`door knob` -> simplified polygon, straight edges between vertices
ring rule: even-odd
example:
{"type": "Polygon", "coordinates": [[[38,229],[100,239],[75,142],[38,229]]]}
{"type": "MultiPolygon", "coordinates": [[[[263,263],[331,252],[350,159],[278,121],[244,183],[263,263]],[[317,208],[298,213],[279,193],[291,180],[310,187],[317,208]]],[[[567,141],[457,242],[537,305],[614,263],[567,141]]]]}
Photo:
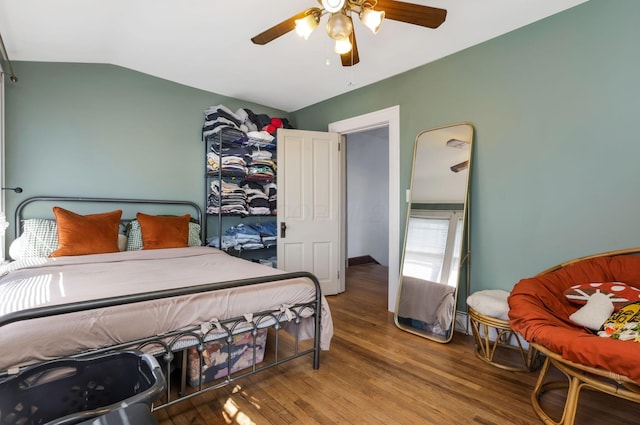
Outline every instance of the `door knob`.
{"type": "Polygon", "coordinates": [[[281,222],[280,225],[280,236],[281,238],[285,238],[286,236],[286,229],[287,227],[285,222],[281,222]]]}

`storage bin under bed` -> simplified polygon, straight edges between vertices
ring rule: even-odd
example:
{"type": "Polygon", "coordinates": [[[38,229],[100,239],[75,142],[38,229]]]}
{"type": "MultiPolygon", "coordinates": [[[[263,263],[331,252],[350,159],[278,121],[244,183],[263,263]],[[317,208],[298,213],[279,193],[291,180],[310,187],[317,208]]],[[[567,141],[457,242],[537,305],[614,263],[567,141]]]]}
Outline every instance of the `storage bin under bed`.
{"type": "Polygon", "coordinates": [[[26,368],[19,373],[0,380],[0,425],[56,424],[65,425],[74,424],[106,413],[127,405],[138,403],[150,405],[163,393],[166,383],[156,359],[152,356],[134,350],[111,353],[85,358],[55,360],[26,368]]]}
{"type": "MultiPolygon", "coordinates": [[[[263,361],[267,337],[267,328],[257,329],[255,338],[252,331],[243,332],[232,336],[232,343],[229,349],[226,337],[205,343],[202,355],[202,383],[208,382],[225,377],[254,365],[254,351],[256,365],[263,361]]],[[[188,384],[197,387],[200,383],[200,359],[196,347],[191,347],[187,350],[188,366],[188,384]]]]}

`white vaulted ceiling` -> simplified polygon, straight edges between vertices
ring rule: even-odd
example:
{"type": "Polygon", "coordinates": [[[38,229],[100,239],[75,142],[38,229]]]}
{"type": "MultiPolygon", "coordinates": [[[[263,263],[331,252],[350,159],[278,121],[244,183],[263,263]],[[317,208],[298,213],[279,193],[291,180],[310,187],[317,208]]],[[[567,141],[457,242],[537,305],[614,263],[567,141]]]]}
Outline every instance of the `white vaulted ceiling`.
{"type": "Polygon", "coordinates": [[[582,3],[587,0],[412,0],[411,3],[448,9],[447,19],[438,29],[432,29],[386,20],[376,36],[359,22],[354,21],[360,59],[360,63],[352,67],[342,67],[339,56],[333,52],[333,43],[324,30],[326,15],[308,41],[301,39],[293,31],[263,46],[252,44],[250,38],[272,26],[319,3],[313,0],[0,0],[0,32],[11,61],[46,61],[114,64],[193,87],[289,111],[293,111],[420,66],[582,3]]]}

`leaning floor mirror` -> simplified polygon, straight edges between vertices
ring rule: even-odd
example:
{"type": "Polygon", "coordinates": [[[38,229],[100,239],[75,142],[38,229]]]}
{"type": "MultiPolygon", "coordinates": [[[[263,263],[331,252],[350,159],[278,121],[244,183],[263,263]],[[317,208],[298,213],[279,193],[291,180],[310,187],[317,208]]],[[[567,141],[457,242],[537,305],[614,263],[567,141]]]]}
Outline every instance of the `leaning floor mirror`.
{"type": "Polygon", "coordinates": [[[454,332],[456,306],[460,283],[460,274],[463,264],[468,271],[468,233],[467,229],[469,180],[474,126],[467,123],[459,123],[424,131],[418,134],[415,143],[409,202],[395,316],[395,323],[399,328],[435,341],[445,343],[450,341],[454,332]]]}

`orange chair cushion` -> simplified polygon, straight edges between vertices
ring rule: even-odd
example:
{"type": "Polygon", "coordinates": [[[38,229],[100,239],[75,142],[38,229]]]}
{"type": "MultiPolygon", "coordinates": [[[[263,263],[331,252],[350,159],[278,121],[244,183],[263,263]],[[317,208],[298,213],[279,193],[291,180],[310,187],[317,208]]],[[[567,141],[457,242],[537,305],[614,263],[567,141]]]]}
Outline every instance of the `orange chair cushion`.
{"type": "Polygon", "coordinates": [[[598,368],[625,376],[640,383],[640,344],[632,341],[624,341],[600,337],[573,322],[568,317],[581,306],[573,304],[564,296],[564,292],[573,286],[594,282],[622,282],[640,289],[640,256],[623,255],[619,256],[587,259],[565,267],[557,271],[532,278],[523,279],[515,285],[508,300],[510,324],[513,329],[518,332],[529,342],[537,343],[575,363],[598,368]]]}

